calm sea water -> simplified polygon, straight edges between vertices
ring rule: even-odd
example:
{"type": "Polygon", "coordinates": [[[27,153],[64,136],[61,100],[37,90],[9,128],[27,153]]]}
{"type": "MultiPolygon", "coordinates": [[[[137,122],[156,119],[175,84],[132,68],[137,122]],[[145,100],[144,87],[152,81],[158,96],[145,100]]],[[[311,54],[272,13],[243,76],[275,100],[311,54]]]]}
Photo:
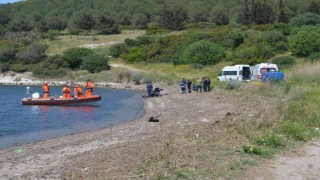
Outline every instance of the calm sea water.
{"type": "MultiPolygon", "coordinates": [[[[122,123],[139,118],[144,114],[142,97],[140,93],[132,91],[107,89],[101,88],[94,88],[93,94],[98,94],[102,96],[102,100],[99,101],[92,105],[80,106],[25,106],[21,105],[21,98],[28,96],[25,94],[26,86],[0,86],[0,148],[3,148],[26,143],[35,141],[42,140],[78,132],[90,131],[103,128],[122,123]]],[[[50,96],[60,96],[62,87],[50,87],[50,96]]],[[[41,87],[31,86],[32,92],[41,92],[41,87]]]]}

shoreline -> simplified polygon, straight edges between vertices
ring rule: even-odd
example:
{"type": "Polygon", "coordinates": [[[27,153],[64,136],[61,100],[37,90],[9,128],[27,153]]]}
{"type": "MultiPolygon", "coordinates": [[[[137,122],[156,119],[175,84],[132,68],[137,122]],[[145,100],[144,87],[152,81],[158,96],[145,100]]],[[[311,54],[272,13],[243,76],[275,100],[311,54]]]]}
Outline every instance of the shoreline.
{"type": "MultiPolygon", "coordinates": [[[[39,179],[38,173],[44,169],[48,170],[54,167],[61,162],[64,162],[68,157],[88,152],[102,148],[110,148],[120,146],[123,144],[133,142],[145,138],[145,134],[134,133],[132,137],[126,137],[126,135],[118,132],[136,131],[136,127],[139,127],[139,124],[147,123],[147,120],[150,115],[152,109],[149,108],[150,103],[147,98],[143,98],[143,104],[144,114],[140,118],[131,120],[124,123],[116,124],[111,126],[96,130],[75,133],[38,141],[13,146],[0,149],[0,177],[11,178],[15,178],[19,177],[24,178],[39,179]],[[51,163],[48,165],[47,161],[51,163]],[[20,162],[17,162],[18,158],[20,162]]],[[[59,173],[53,173],[50,178],[59,179],[59,173]]]]}
{"type": "MultiPolygon", "coordinates": [[[[40,86],[42,85],[44,81],[34,77],[33,76],[31,72],[19,73],[12,72],[10,71],[11,72],[1,73],[0,76],[0,85],[11,85],[32,86],[40,86]]],[[[136,85],[132,83],[124,83],[104,82],[95,82],[93,83],[95,87],[105,87],[115,89],[127,89],[144,91],[146,87],[142,84],[140,85],[136,85]]],[[[77,84],[83,84],[86,82],[75,82],[56,80],[47,80],[49,86],[62,86],[66,84],[70,85],[77,84]]]]}

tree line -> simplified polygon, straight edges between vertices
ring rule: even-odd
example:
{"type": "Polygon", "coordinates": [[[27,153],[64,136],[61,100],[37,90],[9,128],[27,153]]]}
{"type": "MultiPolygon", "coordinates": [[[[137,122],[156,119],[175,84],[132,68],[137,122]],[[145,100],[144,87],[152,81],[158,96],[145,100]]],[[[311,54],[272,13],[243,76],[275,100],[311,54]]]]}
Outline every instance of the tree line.
{"type": "Polygon", "coordinates": [[[121,29],[135,28],[142,29],[146,29],[152,25],[156,25],[169,30],[180,30],[185,28],[187,24],[194,23],[206,23],[220,25],[228,24],[232,22],[243,24],[268,24],[278,22],[282,22],[286,23],[293,17],[306,12],[320,14],[320,2],[316,0],[267,0],[174,0],[176,1],[164,0],[143,0],[139,1],[127,0],[28,0],[17,3],[0,5],[0,33],[3,34],[9,31],[13,32],[32,31],[47,32],[50,30],[62,31],[67,29],[70,34],[112,34],[119,33],[121,29]]]}
{"type": "MultiPolygon", "coordinates": [[[[237,63],[253,64],[269,60],[279,53],[290,51],[297,56],[305,57],[312,61],[320,59],[320,10],[318,1],[312,0],[297,1],[291,0],[243,0],[239,1],[233,0],[178,0],[173,2],[166,0],[146,0],[142,1],[122,0],[64,0],[29,0],[13,4],[0,5],[0,69],[2,73],[10,70],[17,72],[31,71],[37,76],[64,76],[70,70],[83,69],[93,73],[109,69],[108,58],[90,49],[80,48],[72,48],[65,51],[60,55],[50,56],[46,54],[47,46],[39,43],[39,38],[48,38],[54,41],[56,36],[63,33],[78,34],[108,34],[119,33],[122,28],[146,29],[147,35],[132,39],[127,39],[122,43],[116,44],[110,48],[109,56],[119,57],[129,63],[143,62],[150,63],[160,62],[178,64],[193,64],[196,69],[208,65],[213,65],[223,60],[230,61],[237,63]],[[158,33],[186,29],[186,34],[162,36],[158,33]]],[[[289,56],[275,59],[275,63],[285,66],[295,63],[295,59],[289,56]]]]}

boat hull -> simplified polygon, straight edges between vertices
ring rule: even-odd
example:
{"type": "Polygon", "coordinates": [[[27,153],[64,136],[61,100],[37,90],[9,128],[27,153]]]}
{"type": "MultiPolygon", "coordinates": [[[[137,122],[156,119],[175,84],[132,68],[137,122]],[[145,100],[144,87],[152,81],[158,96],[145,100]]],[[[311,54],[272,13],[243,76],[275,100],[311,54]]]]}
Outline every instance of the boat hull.
{"type": "Polygon", "coordinates": [[[86,96],[74,98],[49,98],[45,99],[41,98],[24,98],[21,100],[21,104],[24,105],[72,105],[85,104],[101,100],[101,96],[97,95],[91,95],[93,96],[86,97],[86,96]]]}

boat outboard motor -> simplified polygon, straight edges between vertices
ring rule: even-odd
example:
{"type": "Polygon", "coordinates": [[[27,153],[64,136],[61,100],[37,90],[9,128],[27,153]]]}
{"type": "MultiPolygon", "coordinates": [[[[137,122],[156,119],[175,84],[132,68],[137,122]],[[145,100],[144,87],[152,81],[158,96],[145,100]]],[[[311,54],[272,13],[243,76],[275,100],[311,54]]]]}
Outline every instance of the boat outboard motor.
{"type": "Polygon", "coordinates": [[[40,98],[40,93],[38,92],[36,92],[32,94],[32,98],[40,98]]]}
{"type": "Polygon", "coordinates": [[[26,93],[30,98],[30,96],[32,92],[33,91],[29,88],[31,87],[26,87],[26,93]]]}

